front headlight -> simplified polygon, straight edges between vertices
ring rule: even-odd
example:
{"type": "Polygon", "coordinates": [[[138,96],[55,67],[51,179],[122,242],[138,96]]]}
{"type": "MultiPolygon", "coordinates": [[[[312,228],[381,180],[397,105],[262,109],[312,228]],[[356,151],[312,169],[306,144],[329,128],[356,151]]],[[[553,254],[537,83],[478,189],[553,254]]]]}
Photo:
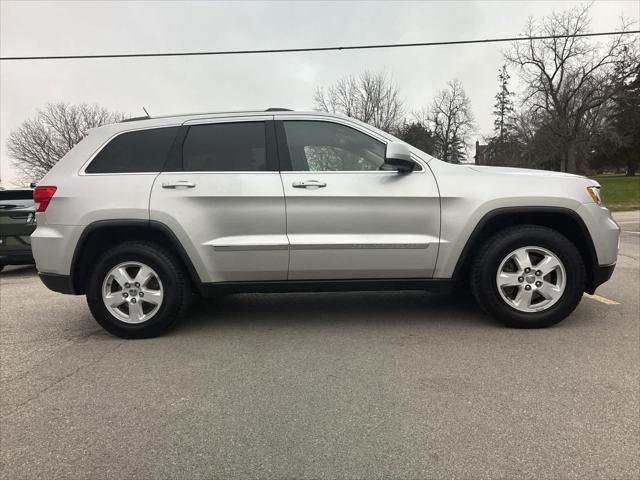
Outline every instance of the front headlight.
{"type": "Polygon", "coordinates": [[[593,201],[598,205],[602,205],[602,198],[600,192],[600,187],[598,186],[590,186],[586,188],[588,192],[593,201]]]}

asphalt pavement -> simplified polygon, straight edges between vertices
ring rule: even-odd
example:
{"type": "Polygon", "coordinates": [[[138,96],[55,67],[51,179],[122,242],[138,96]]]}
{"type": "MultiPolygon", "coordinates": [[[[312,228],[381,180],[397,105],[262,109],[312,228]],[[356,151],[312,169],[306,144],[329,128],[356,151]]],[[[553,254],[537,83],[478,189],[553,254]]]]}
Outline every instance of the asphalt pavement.
{"type": "Polygon", "coordinates": [[[163,338],[127,342],[106,334],[92,319],[83,297],[58,295],[43,287],[32,267],[13,267],[0,274],[0,479],[111,478],[363,478],[640,478],[640,212],[616,216],[623,229],[620,254],[613,278],[591,298],[585,297],[572,316],[553,328],[531,331],[506,329],[478,311],[472,300],[463,294],[440,296],[417,292],[240,295],[196,303],[185,320],[163,338]]]}

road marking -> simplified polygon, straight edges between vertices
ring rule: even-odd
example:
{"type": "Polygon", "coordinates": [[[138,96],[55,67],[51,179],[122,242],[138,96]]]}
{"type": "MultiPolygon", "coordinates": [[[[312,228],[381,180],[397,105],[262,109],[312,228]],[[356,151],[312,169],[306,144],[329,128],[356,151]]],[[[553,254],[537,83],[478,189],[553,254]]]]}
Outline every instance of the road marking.
{"type": "Polygon", "coordinates": [[[620,303],[610,299],[601,296],[596,294],[592,295],[584,293],[584,297],[594,300],[607,305],[619,305],[620,303]]]}
{"type": "Polygon", "coordinates": [[[615,223],[622,224],[636,224],[640,223],[640,218],[639,220],[629,221],[618,221],[615,223]]]}

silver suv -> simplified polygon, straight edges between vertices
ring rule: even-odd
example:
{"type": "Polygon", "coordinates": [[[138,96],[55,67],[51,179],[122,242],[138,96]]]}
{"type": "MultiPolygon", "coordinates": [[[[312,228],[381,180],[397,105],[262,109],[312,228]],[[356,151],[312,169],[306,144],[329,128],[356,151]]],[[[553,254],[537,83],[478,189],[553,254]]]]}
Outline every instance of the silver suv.
{"type": "Polygon", "coordinates": [[[461,293],[468,284],[482,309],[513,327],[545,327],[559,322],[573,311],[585,291],[591,293],[611,276],[617,259],[619,228],[601,202],[598,184],[588,178],[545,171],[449,164],[436,159],[382,131],[348,117],[270,109],[266,111],[187,115],[128,121],[94,129],[51,170],[35,189],[37,228],[32,237],[33,251],[42,282],[57,293],[85,294],[94,317],[109,333],[128,338],[156,336],[172,325],[188,305],[192,291],[205,296],[237,292],[256,292],[414,289],[461,293]]]}

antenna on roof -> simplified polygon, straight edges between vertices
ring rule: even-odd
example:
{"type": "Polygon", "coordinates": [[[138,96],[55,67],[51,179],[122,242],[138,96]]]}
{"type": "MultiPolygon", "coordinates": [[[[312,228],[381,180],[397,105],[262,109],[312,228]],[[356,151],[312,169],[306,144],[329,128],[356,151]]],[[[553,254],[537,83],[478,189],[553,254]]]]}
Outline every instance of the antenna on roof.
{"type": "Polygon", "coordinates": [[[147,116],[147,117],[151,118],[150,115],[144,106],[142,107],[144,111],[147,116]]]}

